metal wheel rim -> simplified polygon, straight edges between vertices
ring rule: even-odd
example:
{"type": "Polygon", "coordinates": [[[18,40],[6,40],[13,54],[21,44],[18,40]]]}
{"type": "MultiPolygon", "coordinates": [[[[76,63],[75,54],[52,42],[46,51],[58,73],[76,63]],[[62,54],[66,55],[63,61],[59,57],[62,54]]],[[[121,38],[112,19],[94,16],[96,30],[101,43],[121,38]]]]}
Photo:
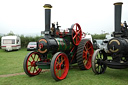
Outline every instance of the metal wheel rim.
{"type": "Polygon", "coordinates": [[[101,60],[103,60],[103,54],[100,53],[101,50],[99,49],[97,50],[96,51],[93,56],[92,61],[92,69],[95,74],[101,74],[105,72],[107,66],[98,62],[101,60]],[[100,55],[99,56],[99,54],[100,54],[100,55]],[[97,60],[97,58],[98,58],[98,59],[97,60]]]}
{"type": "Polygon", "coordinates": [[[66,76],[68,72],[69,68],[69,63],[68,59],[66,55],[62,53],[60,53],[56,58],[54,64],[54,73],[57,79],[58,78],[60,80],[64,79],[66,76]],[[61,68],[61,65],[64,64],[64,68],[61,68]],[[61,59],[62,59],[60,63],[59,59],[60,61],[60,57],[61,55],[61,59]]]}
{"type": "Polygon", "coordinates": [[[90,69],[91,68],[91,64],[93,52],[94,52],[93,47],[90,41],[89,41],[85,44],[83,52],[83,62],[86,69],[90,69]],[[88,55],[89,58],[87,58],[88,55]]]}
{"type": "Polygon", "coordinates": [[[37,61],[41,61],[40,55],[37,52],[33,52],[32,54],[29,55],[29,57],[27,58],[26,66],[27,70],[30,75],[38,75],[41,72],[41,70],[43,70],[37,67],[36,63],[37,61]],[[39,57],[36,59],[37,56],[39,57]],[[33,54],[34,54],[34,57],[33,57],[33,54]],[[36,56],[36,55],[38,55],[36,56]],[[29,67],[31,67],[29,68],[29,67]],[[33,69],[33,68],[35,68],[33,69]],[[35,59],[36,59],[36,60],[35,59]],[[32,61],[31,61],[32,60],[32,61]],[[32,65],[33,64],[33,65],[32,65]]]}

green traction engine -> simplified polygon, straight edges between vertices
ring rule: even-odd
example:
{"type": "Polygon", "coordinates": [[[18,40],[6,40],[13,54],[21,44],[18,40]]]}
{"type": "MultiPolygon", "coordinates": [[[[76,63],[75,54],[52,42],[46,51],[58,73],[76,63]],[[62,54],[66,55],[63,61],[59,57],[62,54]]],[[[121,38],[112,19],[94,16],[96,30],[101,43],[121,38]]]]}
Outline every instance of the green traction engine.
{"type": "Polygon", "coordinates": [[[37,75],[44,69],[50,69],[52,77],[57,81],[66,78],[69,69],[69,65],[76,63],[78,63],[79,68],[83,70],[92,68],[91,67],[91,61],[93,53],[93,46],[90,40],[84,39],[82,35],[83,35],[82,32],[80,25],[77,23],[73,24],[68,30],[65,30],[61,32],[60,27],[57,22],[56,24],[52,23],[52,27],[50,27],[51,11],[52,6],[50,4],[46,4],[44,5],[45,11],[45,26],[44,37],[38,40],[37,45],[37,50],[29,53],[28,54],[25,58],[24,61],[23,66],[25,73],[29,76],[33,76],[37,75]]]}

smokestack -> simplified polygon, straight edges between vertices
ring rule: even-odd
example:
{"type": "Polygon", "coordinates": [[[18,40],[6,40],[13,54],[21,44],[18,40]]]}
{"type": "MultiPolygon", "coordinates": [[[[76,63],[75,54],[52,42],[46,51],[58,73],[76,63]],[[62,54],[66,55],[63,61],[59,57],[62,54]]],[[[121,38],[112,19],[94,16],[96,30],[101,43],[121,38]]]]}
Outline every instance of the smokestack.
{"type": "Polygon", "coordinates": [[[50,4],[46,4],[43,6],[45,9],[45,35],[51,35],[49,34],[50,30],[50,25],[51,21],[50,23],[51,19],[51,10],[52,6],[50,4]]]}
{"type": "Polygon", "coordinates": [[[124,3],[120,2],[116,2],[118,3],[114,3],[115,7],[115,31],[114,35],[115,37],[119,37],[121,34],[121,16],[122,4],[124,3]]]}

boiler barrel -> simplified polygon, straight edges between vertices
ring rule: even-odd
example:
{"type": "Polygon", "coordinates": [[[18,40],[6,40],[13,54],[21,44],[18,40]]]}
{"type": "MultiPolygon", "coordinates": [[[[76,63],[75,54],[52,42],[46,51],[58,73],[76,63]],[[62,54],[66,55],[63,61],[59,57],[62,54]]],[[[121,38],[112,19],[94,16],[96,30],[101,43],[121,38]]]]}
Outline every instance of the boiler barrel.
{"type": "Polygon", "coordinates": [[[123,53],[128,54],[128,39],[122,38],[111,38],[113,39],[109,40],[107,47],[108,45],[108,49],[110,53],[121,53],[125,54],[123,53]]]}
{"type": "Polygon", "coordinates": [[[45,38],[41,38],[38,42],[37,44],[37,48],[40,53],[44,54],[49,52],[54,53],[58,51],[63,51],[63,52],[71,50],[72,46],[73,46],[72,43],[69,42],[64,40],[63,38],[49,38],[51,39],[47,38],[49,39],[45,38]]]}

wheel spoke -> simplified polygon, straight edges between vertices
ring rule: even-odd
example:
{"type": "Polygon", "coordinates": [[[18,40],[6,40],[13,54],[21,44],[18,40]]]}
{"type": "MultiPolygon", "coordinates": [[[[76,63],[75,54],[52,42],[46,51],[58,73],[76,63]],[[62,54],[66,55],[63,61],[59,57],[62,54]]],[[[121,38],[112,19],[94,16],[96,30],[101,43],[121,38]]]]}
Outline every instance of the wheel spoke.
{"type": "Polygon", "coordinates": [[[100,52],[100,59],[102,59],[101,54],[100,52]]]}
{"type": "Polygon", "coordinates": [[[59,70],[57,69],[56,73],[59,78],[59,70]]]}
{"type": "Polygon", "coordinates": [[[33,72],[34,74],[35,68],[34,66],[33,72]]]}
{"type": "Polygon", "coordinates": [[[33,59],[35,60],[36,53],[35,55],[34,53],[34,58],[33,59]]]}
{"type": "Polygon", "coordinates": [[[33,55],[31,55],[31,57],[34,61],[33,55]]]}
{"type": "Polygon", "coordinates": [[[77,31],[77,24],[76,26],[76,33],[77,31]]]}
{"type": "Polygon", "coordinates": [[[58,56],[58,59],[57,59],[60,64],[60,58],[58,56]]]}
{"type": "Polygon", "coordinates": [[[80,40],[80,35],[78,35],[78,39],[80,40]]]}
{"type": "Polygon", "coordinates": [[[79,34],[81,30],[78,30],[77,34],[79,34]]]}
{"type": "Polygon", "coordinates": [[[61,75],[63,75],[64,71],[64,69],[61,70],[61,75]]]}
{"type": "Polygon", "coordinates": [[[77,33],[76,35],[76,44],[77,42],[77,33]]]}
{"type": "Polygon", "coordinates": [[[84,58],[83,59],[87,60],[87,55],[86,55],[82,57],[84,58]]]}
{"type": "Polygon", "coordinates": [[[32,65],[28,65],[28,67],[30,66],[32,65]]]}
{"type": "Polygon", "coordinates": [[[100,66],[98,64],[98,74],[100,70],[100,66]]]}
{"type": "Polygon", "coordinates": [[[39,58],[38,56],[37,60],[37,62],[39,58]]]}
{"type": "Polygon", "coordinates": [[[73,32],[75,33],[76,36],[77,33],[73,28],[73,32]]]}
{"type": "Polygon", "coordinates": [[[87,50],[85,45],[84,48],[85,52],[87,50]]]}
{"type": "Polygon", "coordinates": [[[87,58],[87,51],[83,51],[83,58],[87,58]]]}
{"type": "Polygon", "coordinates": [[[74,35],[73,40],[76,38],[76,35],[74,35]]]}
{"type": "Polygon", "coordinates": [[[101,64],[100,74],[103,70],[103,68],[101,64]]]}
{"type": "Polygon", "coordinates": [[[55,62],[59,65],[60,64],[59,61],[55,62]]]}
{"type": "Polygon", "coordinates": [[[31,61],[29,59],[28,61],[31,63],[31,61]]]}
{"type": "Polygon", "coordinates": [[[61,55],[61,60],[62,62],[63,58],[61,55]]]}
{"type": "Polygon", "coordinates": [[[35,67],[35,70],[38,71],[38,68],[35,67]]]}
{"type": "Polygon", "coordinates": [[[62,62],[66,61],[63,59],[60,64],[60,65],[64,63],[62,62]]]}
{"type": "Polygon", "coordinates": [[[86,48],[89,50],[93,47],[88,47],[90,48],[86,48]]]}
{"type": "Polygon", "coordinates": [[[32,65],[29,70],[30,72],[32,67],[32,65]]]}

